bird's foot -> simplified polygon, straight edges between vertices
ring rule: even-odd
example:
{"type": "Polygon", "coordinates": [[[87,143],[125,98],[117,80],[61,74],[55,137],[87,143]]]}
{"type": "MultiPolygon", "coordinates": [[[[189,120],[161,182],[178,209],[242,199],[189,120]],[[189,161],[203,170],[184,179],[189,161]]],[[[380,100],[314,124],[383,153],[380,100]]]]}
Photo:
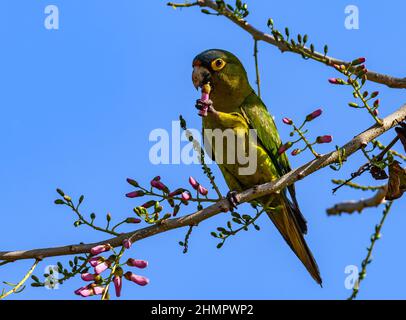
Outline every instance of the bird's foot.
{"type": "Polygon", "coordinates": [[[229,191],[226,197],[230,204],[232,208],[232,210],[236,208],[237,208],[238,204],[239,204],[239,200],[237,198],[237,191],[229,191]]]}
{"type": "Polygon", "coordinates": [[[199,110],[198,114],[203,117],[207,116],[208,112],[213,113],[215,112],[214,106],[213,108],[213,103],[211,100],[207,100],[200,99],[196,100],[196,104],[195,107],[199,110]]]}

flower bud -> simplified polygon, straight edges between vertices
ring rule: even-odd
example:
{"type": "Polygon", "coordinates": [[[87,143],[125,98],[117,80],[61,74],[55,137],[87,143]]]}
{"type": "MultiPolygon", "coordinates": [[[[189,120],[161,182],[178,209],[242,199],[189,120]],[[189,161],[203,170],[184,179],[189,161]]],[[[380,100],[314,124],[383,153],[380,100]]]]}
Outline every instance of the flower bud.
{"type": "Polygon", "coordinates": [[[208,189],[207,189],[201,185],[198,186],[198,191],[201,195],[206,196],[208,193],[208,189]]]}
{"type": "Polygon", "coordinates": [[[374,108],[378,108],[380,103],[380,99],[378,99],[374,101],[373,106],[374,108]]]}
{"type": "Polygon", "coordinates": [[[89,273],[82,273],[81,275],[81,279],[84,281],[92,281],[96,278],[95,277],[93,274],[89,273]]]}
{"type": "Polygon", "coordinates": [[[332,142],[333,139],[331,135],[326,135],[322,136],[319,136],[316,138],[316,142],[320,144],[324,143],[328,143],[332,142]]]}
{"type": "Polygon", "coordinates": [[[140,206],[142,207],[146,209],[147,209],[155,205],[156,201],[157,200],[150,200],[140,206]]]}
{"type": "Polygon", "coordinates": [[[363,63],[367,60],[363,57],[359,57],[361,58],[356,59],[351,62],[352,65],[358,65],[363,63]]]}
{"type": "Polygon", "coordinates": [[[137,190],[139,191],[134,191],[126,194],[126,197],[131,198],[141,197],[145,195],[145,192],[141,190],[137,190]]]}
{"type": "Polygon", "coordinates": [[[119,276],[115,275],[113,279],[113,281],[115,289],[116,296],[119,297],[121,296],[122,282],[122,278],[119,276]]]}
{"type": "Polygon", "coordinates": [[[124,277],[128,280],[133,282],[139,285],[144,286],[148,284],[150,280],[142,276],[136,275],[131,272],[128,272],[124,274],[124,277]]]}
{"type": "Polygon", "coordinates": [[[198,189],[199,184],[194,178],[190,176],[189,178],[189,182],[192,187],[196,190],[198,189]]]}
{"type": "Polygon", "coordinates": [[[105,261],[99,264],[95,267],[94,268],[95,273],[98,275],[105,271],[106,270],[110,267],[110,263],[109,261],[105,261]]]}
{"type": "Polygon", "coordinates": [[[344,80],[337,78],[331,78],[327,80],[332,84],[339,85],[343,85],[345,84],[344,80]]]}
{"type": "Polygon", "coordinates": [[[129,184],[135,187],[139,187],[139,186],[138,182],[130,178],[128,178],[126,179],[129,184]]]}
{"type": "Polygon", "coordinates": [[[311,121],[318,117],[322,114],[322,109],[318,109],[314,111],[310,114],[306,116],[306,121],[311,121]]]}
{"type": "Polygon", "coordinates": [[[287,151],[293,144],[292,142],[288,142],[284,144],[278,149],[278,154],[280,155],[287,151]]]}
{"type": "Polygon", "coordinates": [[[141,221],[141,219],[133,217],[129,217],[124,221],[127,223],[140,223],[141,221]]]}
{"type": "Polygon", "coordinates": [[[292,156],[295,156],[299,154],[300,152],[301,154],[301,150],[299,149],[294,149],[291,153],[292,156]]]}
{"type": "Polygon", "coordinates": [[[181,194],[181,196],[182,200],[187,201],[191,199],[191,196],[189,192],[185,191],[181,194]]]}
{"type": "Polygon", "coordinates": [[[152,180],[151,182],[151,186],[159,190],[163,190],[167,189],[166,187],[161,181],[157,180],[152,180]]]}
{"type": "Polygon", "coordinates": [[[132,242],[128,239],[124,239],[123,242],[123,246],[127,249],[128,249],[132,246],[132,242]]]}
{"type": "Polygon", "coordinates": [[[89,261],[89,264],[93,267],[94,267],[101,263],[105,261],[105,259],[104,258],[99,256],[94,256],[96,257],[92,257],[89,261]]]}
{"type": "Polygon", "coordinates": [[[102,245],[98,245],[90,249],[92,250],[90,251],[92,255],[96,255],[106,251],[110,250],[111,246],[108,244],[104,244],[102,245]]]}
{"type": "Polygon", "coordinates": [[[282,119],[283,123],[287,124],[288,125],[292,125],[293,123],[293,121],[289,118],[286,117],[282,119]]]}
{"type": "Polygon", "coordinates": [[[146,268],[148,266],[148,262],[144,260],[139,260],[131,258],[129,258],[126,263],[129,266],[140,268],[146,268]]]}
{"type": "Polygon", "coordinates": [[[377,91],[373,92],[372,92],[370,97],[373,98],[377,97],[379,94],[379,92],[377,91]]]}

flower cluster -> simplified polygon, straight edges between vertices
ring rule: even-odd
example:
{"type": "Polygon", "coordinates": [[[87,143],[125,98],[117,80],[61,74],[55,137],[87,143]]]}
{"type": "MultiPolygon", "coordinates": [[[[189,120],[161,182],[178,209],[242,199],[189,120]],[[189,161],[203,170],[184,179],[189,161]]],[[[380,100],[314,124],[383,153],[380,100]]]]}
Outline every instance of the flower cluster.
{"type": "Polygon", "coordinates": [[[106,295],[111,282],[113,282],[116,296],[120,298],[122,287],[122,277],[139,285],[144,286],[149,283],[149,278],[135,274],[130,271],[124,273],[122,266],[136,267],[142,269],[148,267],[148,262],[144,260],[140,260],[129,258],[124,264],[120,264],[120,260],[125,249],[131,248],[131,241],[127,239],[123,241],[123,248],[119,254],[114,253],[107,258],[100,256],[100,254],[115,249],[109,244],[97,245],[91,249],[91,257],[88,261],[89,267],[86,271],[81,274],[81,279],[86,282],[92,282],[76,290],[75,289],[75,294],[85,297],[96,295],[106,295]],[[110,275],[104,278],[102,274],[107,270],[110,270],[110,275]],[[89,268],[93,268],[93,272],[88,272],[89,268]]]}
{"type": "Polygon", "coordinates": [[[376,99],[380,92],[376,91],[370,93],[363,89],[367,79],[367,75],[368,71],[364,63],[367,60],[363,57],[354,60],[350,63],[345,65],[346,64],[337,65],[339,64],[333,64],[334,68],[345,76],[346,76],[346,79],[336,78],[332,78],[328,79],[329,83],[336,85],[346,85],[351,86],[353,90],[353,94],[354,98],[361,100],[361,104],[354,102],[349,102],[348,105],[353,108],[360,109],[366,109],[378,124],[381,124],[381,121],[378,117],[378,109],[380,105],[380,98],[376,99]]]}
{"type": "Polygon", "coordinates": [[[296,134],[300,137],[294,141],[289,141],[281,145],[278,150],[278,154],[281,155],[289,149],[295,144],[301,141],[305,142],[305,147],[301,148],[297,148],[292,151],[291,155],[295,156],[299,154],[308,148],[316,157],[321,156],[313,149],[313,145],[317,144],[330,143],[333,139],[331,135],[318,136],[313,143],[309,142],[305,135],[309,130],[302,130],[306,123],[310,122],[319,117],[322,113],[322,109],[317,109],[311,113],[306,116],[305,119],[300,127],[297,127],[294,123],[292,119],[286,117],[281,120],[284,124],[292,126],[294,130],[290,134],[291,138],[296,134]]]}
{"type": "Polygon", "coordinates": [[[210,201],[207,197],[209,191],[192,177],[189,177],[189,183],[195,191],[196,197],[193,199],[192,191],[182,187],[177,188],[172,191],[163,183],[160,176],[155,176],[150,182],[151,187],[149,190],[139,185],[135,180],[128,178],[127,182],[137,189],[126,194],[126,197],[131,198],[138,198],[146,196],[151,196],[155,198],[147,201],[141,205],[134,208],[134,211],[139,218],[150,224],[157,223],[172,216],[175,217],[178,213],[182,205],[187,206],[190,201],[197,202],[199,210],[202,207],[201,202],[210,201]],[[161,218],[161,213],[164,209],[162,204],[166,201],[172,209],[172,213],[166,213],[161,218]]]}

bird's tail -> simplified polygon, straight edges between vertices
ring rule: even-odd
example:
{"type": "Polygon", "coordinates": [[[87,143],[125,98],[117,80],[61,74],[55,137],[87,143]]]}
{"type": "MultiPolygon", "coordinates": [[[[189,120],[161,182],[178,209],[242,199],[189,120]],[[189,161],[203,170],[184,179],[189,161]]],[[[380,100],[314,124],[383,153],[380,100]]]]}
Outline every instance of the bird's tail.
{"type": "MultiPolygon", "coordinates": [[[[321,285],[322,281],[317,264],[308,246],[307,245],[303,235],[304,231],[302,226],[305,221],[297,221],[303,218],[298,208],[295,207],[282,193],[278,198],[273,197],[272,202],[266,211],[268,215],[287,243],[296,255],[299,258],[316,282],[321,285]]],[[[260,201],[264,204],[266,201],[260,201]]]]}

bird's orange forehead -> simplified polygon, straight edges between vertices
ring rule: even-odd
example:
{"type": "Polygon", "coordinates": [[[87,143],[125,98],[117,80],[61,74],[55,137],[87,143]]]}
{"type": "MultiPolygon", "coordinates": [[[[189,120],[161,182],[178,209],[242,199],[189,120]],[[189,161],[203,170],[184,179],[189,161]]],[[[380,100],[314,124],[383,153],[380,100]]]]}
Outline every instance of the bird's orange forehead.
{"type": "Polygon", "coordinates": [[[200,60],[196,59],[193,61],[192,67],[197,67],[202,65],[202,62],[200,60]]]}

